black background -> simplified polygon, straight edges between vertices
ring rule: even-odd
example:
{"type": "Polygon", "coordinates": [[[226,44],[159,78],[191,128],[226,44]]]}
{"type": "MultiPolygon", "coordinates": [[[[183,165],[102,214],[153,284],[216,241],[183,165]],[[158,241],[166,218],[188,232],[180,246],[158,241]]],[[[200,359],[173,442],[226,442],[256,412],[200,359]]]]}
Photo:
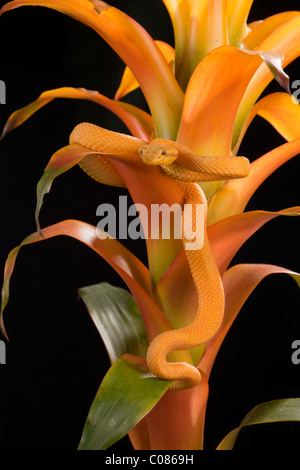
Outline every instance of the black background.
{"type": "MultiPolygon", "coordinates": [[[[109,365],[105,349],[82,303],[77,298],[77,288],[104,281],[123,288],[123,283],[108,265],[88,248],[69,238],[61,237],[25,248],[19,255],[11,286],[11,300],[5,312],[5,322],[10,341],[7,345],[7,365],[0,366],[0,449],[76,449],[90,404],[109,365]]],[[[299,396],[300,385],[299,381],[300,367],[291,363],[291,343],[300,337],[299,297],[296,285],[288,276],[276,275],[265,279],[248,300],[222,347],[211,376],[206,426],[206,449],[214,449],[224,435],[237,425],[252,407],[266,400],[299,396]]],[[[123,63],[96,33],[76,21],[48,9],[29,7],[5,14],[0,20],[1,67],[0,77],[7,85],[7,104],[0,107],[0,126],[1,130],[10,113],[34,100],[42,91],[62,86],[83,87],[96,90],[113,98],[123,70],[123,63]]],[[[122,123],[111,113],[92,103],[72,100],[55,100],[0,143],[1,171],[0,175],[1,227],[0,266],[4,266],[7,253],[29,234],[35,231],[34,213],[36,184],[52,154],[68,143],[68,135],[77,123],[87,121],[118,131],[127,131],[122,123]]],[[[102,202],[117,202],[118,196],[124,192],[101,186],[90,179],[77,167],[55,181],[50,196],[46,197],[41,216],[42,227],[72,217],[97,225],[96,208],[102,202]]],[[[296,218],[282,218],[270,222],[250,239],[240,251],[233,262],[256,262],[276,264],[299,271],[299,223],[296,218]]],[[[272,175],[251,200],[247,209],[278,210],[298,204],[299,163],[294,159],[272,175]]],[[[160,0],[127,0],[109,2],[137,19],[154,38],[173,42],[172,31],[166,10],[160,0]]],[[[237,443],[236,449],[261,449],[294,448],[300,437],[299,425],[294,424],[277,425],[244,430],[237,443]]],[[[241,153],[253,160],[284,141],[263,119],[257,118],[245,138],[241,153]]],[[[252,8],[251,20],[262,18],[283,10],[273,2],[257,1],[252,8]]],[[[127,246],[145,261],[144,243],[126,241],[127,246]]],[[[132,449],[129,440],[125,438],[110,449],[117,451],[132,449]]],[[[299,79],[299,62],[287,68],[292,81],[299,79]]],[[[298,1],[284,1],[285,10],[297,9],[298,1]]],[[[137,91],[131,95],[131,102],[139,103],[142,95],[137,91]]],[[[267,91],[280,89],[277,84],[272,84],[267,91]]]]}

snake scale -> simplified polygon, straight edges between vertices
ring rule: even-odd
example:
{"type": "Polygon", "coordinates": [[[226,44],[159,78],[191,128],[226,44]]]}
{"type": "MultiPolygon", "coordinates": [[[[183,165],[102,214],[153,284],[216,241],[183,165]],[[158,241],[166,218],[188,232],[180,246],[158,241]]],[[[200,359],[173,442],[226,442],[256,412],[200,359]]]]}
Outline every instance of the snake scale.
{"type": "MultiPolygon", "coordinates": [[[[203,157],[195,154],[183,145],[170,140],[157,138],[147,142],[131,136],[107,130],[88,123],[82,123],[75,127],[70,137],[70,144],[79,144],[100,154],[83,160],[80,165],[90,176],[102,183],[118,186],[123,186],[122,180],[116,172],[106,156],[113,155],[125,160],[129,157],[140,157],[146,165],[159,165],[162,171],[170,177],[176,179],[184,195],[184,203],[191,207],[202,203],[207,210],[207,203],[205,195],[197,182],[224,180],[245,177],[249,172],[249,160],[243,157],[203,157]]],[[[181,390],[192,387],[200,383],[201,375],[197,368],[185,362],[169,362],[166,357],[170,352],[194,348],[206,342],[216,334],[222,323],[224,311],[224,295],[222,281],[208,241],[207,233],[205,229],[203,248],[195,250],[186,250],[186,241],[183,235],[183,244],[198,296],[198,307],[196,315],[192,323],[182,328],[167,331],[160,334],[153,339],[149,346],[146,359],[149,370],[156,376],[162,379],[174,380],[169,390],[181,390]]],[[[192,224],[196,225],[192,213],[188,213],[184,209],[182,219],[183,225],[185,217],[192,217],[192,224]]]]}

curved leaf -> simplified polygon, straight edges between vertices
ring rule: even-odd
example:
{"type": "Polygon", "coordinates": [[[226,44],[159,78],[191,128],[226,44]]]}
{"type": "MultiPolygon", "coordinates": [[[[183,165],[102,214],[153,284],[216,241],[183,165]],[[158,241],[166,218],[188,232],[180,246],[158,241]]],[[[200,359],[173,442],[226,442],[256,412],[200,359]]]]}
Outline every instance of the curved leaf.
{"type": "Polygon", "coordinates": [[[95,325],[106,347],[111,363],[113,363],[123,355],[127,353],[140,357],[145,358],[148,345],[147,335],[145,329],[142,317],[136,303],[130,294],[124,289],[112,286],[106,283],[99,284],[85,287],[79,289],[79,294],[84,302],[95,325]]]}
{"type": "Polygon", "coordinates": [[[214,256],[221,274],[223,275],[234,256],[244,243],[265,224],[270,221],[279,216],[300,216],[300,207],[293,207],[291,208],[276,212],[264,211],[252,211],[239,214],[234,216],[228,217],[210,226],[208,229],[209,238],[214,256]]]}
{"type": "Polygon", "coordinates": [[[262,183],[275,171],[282,165],[300,153],[300,138],[282,145],[269,152],[251,163],[250,168],[249,176],[243,179],[233,181],[228,181],[223,187],[209,202],[209,223],[213,224],[227,217],[243,212],[245,208],[252,196],[262,183]]]}
{"type": "Polygon", "coordinates": [[[264,62],[268,67],[273,76],[280,85],[286,92],[290,94],[290,79],[288,75],[284,72],[282,64],[283,64],[284,56],[280,51],[264,51],[266,50],[258,51],[250,51],[246,51],[250,54],[257,54],[261,57],[264,62]]]}
{"type": "MultiPolygon", "coordinates": [[[[282,67],[285,67],[298,57],[300,53],[300,15],[297,16],[284,23],[269,34],[256,48],[260,51],[279,51],[282,55],[283,58],[282,67]]],[[[272,80],[273,77],[269,69],[263,64],[261,65],[253,77],[244,95],[237,112],[233,135],[233,141],[232,146],[235,147],[244,124],[251,109],[261,94],[272,80]]]]}
{"type": "Polygon", "coordinates": [[[241,132],[236,146],[234,150],[234,153],[238,152],[239,146],[245,134],[251,123],[256,116],[260,116],[266,120],[288,141],[294,140],[300,137],[300,105],[287,93],[278,92],[267,95],[254,105],[249,114],[241,132]]]}
{"type": "Polygon", "coordinates": [[[249,296],[261,281],[267,276],[273,274],[288,274],[293,278],[300,288],[300,274],[278,266],[263,264],[239,264],[227,270],[223,277],[223,282],[226,302],[225,303],[225,312],[222,326],[214,339],[208,344],[206,352],[198,365],[205,373],[208,378],[212,368],[216,357],[224,339],[236,317],[249,296]]]}
{"type": "Polygon", "coordinates": [[[296,11],[289,11],[270,16],[262,21],[259,21],[258,24],[253,26],[251,30],[243,40],[243,46],[247,49],[254,49],[270,34],[277,28],[286,22],[300,14],[300,12],[296,11]]]}
{"type": "Polygon", "coordinates": [[[241,423],[239,427],[230,432],[221,442],[218,446],[216,450],[231,450],[233,448],[239,433],[243,427],[267,423],[290,422],[300,422],[300,398],[288,398],[284,399],[275,400],[263,403],[253,408],[246,416],[241,423]]]}
{"type": "Polygon", "coordinates": [[[161,398],[172,383],[173,381],[161,380],[153,376],[147,368],[143,359],[128,355],[125,355],[113,364],[107,373],[102,382],[92,405],[86,422],[78,449],[81,450],[105,450],[124,436],[137,424],[145,417],[161,398]]]}
{"type": "Polygon", "coordinates": [[[115,51],[132,71],[140,85],[150,108],[154,121],[157,136],[166,138],[175,139],[178,128],[183,102],[183,93],[168,65],[151,36],[136,22],[126,14],[100,0],[50,0],[15,0],[5,5],[0,11],[0,15],[5,12],[24,5],[36,5],[48,7],[64,13],[80,21],[95,30],[115,51]]]}
{"type": "Polygon", "coordinates": [[[96,91],[88,90],[81,88],[63,87],[43,92],[36,100],[24,107],[14,112],[9,118],[5,126],[2,134],[0,140],[9,132],[21,125],[35,113],[53,100],[58,98],[69,99],[79,99],[92,101],[110,110],[120,118],[134,136],[145,140],[149,140],[148,130],[148,126],[143,127],[142,111],[139,112],[139,116],[132,105],[124,109],[124,105],[120,105],[119,103],[104,96],[96,91]]]}
{"type": "Polygon", "coordinates": [[[43,236],[39,220],[39,216],[45,194],[47,194],[51,191],[52,184],[55,178],[67,171],[77,164],[81,162],[81,160],[87,156],[93,154],[90,150],[78,144],[72,144],[61,149],[53,155],[37,186],[37,202],[35,212],[35,219],[38,232],[43,236]]]}
{"type": "Polygon", "coordinates": [[[96,151],[93,151],[79,144],[71,144],[57,151],[51,158],[37,186],[37,201],[35,213],[35,218],[38,231],[42,236],[39,220],[39,216],[45,194],[50,192],[54,179],[69,170],[77,164],[80,164],[85,171],[92,177],[95,172],[88,171],[87,168],[89,161],[96,155],[97,161],[94,166],[97,164],[97,173],[98,177],[93,176],[98,182],[115,186],[125,187],[125,185],[120,177],[109,162],[105,156],[106,154],[100,154],[96,151]]]}
{"type": "Polygon", "coordinates": [[[110,264],[125,282],[132,293],[142,314],[149,341],[158,334],[163,331],[170,329],[171,327],[150,296],[151,290],[149,272],[145,266],[128,250],[116,240],[103,233],[101,240],[97,235],[100,230],[86,223],[75,220],[66,220],[43,229],[43,237],[37,232],[30,235],[17,247],[10,252],[5,265],[4,278],[2,293],[1,314],[1,325],[3,333],[7,336],[5,332],[3,321],[3,311],[7,304],[9,297],[9,289],[10,279],[13,272],[17,256],[22,246],[42,241],[53,237],[62,235],[69,236],[78,240],[87,245],[91,248],[110,264]]]}

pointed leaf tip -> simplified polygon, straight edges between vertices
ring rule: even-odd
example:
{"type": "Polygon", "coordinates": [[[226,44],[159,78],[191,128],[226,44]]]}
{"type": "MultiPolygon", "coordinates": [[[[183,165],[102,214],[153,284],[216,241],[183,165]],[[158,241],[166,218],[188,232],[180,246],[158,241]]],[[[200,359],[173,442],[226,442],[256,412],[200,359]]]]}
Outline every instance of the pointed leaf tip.
{"type": "Polygon", "coordinates": [[[105,450],[126,435],[154,407],[171,385],[172,381],[158,379],[150,373],[145,364],[145,360],[137,357],[126,354],[116,361],[111,367],[103,380],[92,405],[84,428],[78,450],[105,450]]]}
{"type": "Polygon", "coordinates": [[[279,51],[262,51],[264,52],[259,52],[259,54],[269,68],[274,77],[281,87],[291,96],[290,83],[290,78],[284,71],[282,67],[283,62],[284,58],[283,54],[279,51]]]}
{"type": "Polygon", "coordinates": [[[278,50],[270,51],[253,51],[244,49],[244,51],[250,55],[256,55],[260,56],[263,61],[267,66],[275,79],[284,90],[291,96],[290,83],[290,78],[283,69],[283,65],[284,57],[282,52],[278,50]]]}
{"type": "Polygon", "coordinates": [[[228,433],[218,446],[216,450],[232,450],[236,442],[238,436],[243,427],[247,426],[270,423],[287,422],[300,422],[300,398],[290,398],[286,399],[282,399],[266,402],[256,406],[246,415],[240,426],[228,433]]]}

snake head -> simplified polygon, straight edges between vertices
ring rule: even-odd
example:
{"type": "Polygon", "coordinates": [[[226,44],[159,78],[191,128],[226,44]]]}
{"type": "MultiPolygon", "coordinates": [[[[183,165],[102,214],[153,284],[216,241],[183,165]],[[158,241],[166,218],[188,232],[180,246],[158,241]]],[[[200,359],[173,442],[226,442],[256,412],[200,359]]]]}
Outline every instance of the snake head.
{"type": "Polygon", "coordinates": [[[178,155],[178,150],[174,146],[160,142],[153,141],[149,144],[142,146],[139,150],[139,154],[144,163],[148,165],[169,165],[177,159],[178,155]]]}

